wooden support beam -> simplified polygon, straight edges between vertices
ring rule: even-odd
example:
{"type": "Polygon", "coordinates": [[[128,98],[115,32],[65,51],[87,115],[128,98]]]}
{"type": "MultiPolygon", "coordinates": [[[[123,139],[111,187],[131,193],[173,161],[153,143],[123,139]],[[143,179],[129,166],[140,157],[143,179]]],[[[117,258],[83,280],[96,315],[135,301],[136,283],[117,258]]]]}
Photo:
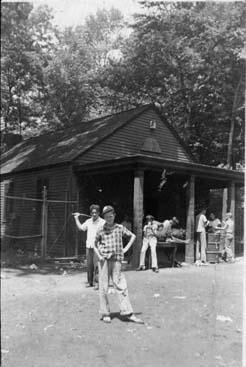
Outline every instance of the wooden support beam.
{"type": "Polygon", "coordinates": [[[43,194],[42,213],[41,232],[42,233],[41,246],[41,254],[42,258],[46,259],[47,250],[47,246],[48,228],[48,215],[47,196],[47,190],[45,186],[43,188],[43,194]]]}
{"type": "Polygon", "coordinates": [[[133,204],[133,229],[136,236],[136,240],[133,245],[133,257],[132,266],[136,268],[139,264],[140,253],[142,245],[142,233],[143,209],[144,191],[143,193],[144,187],[144,171],[138,170],[137,169],[134,173],[134,181],[133,204]]]}
{"type": "Polygon", "coordinates": [[[190,240],[190,244],[186,246],[185,255],[185,261],[188,263],[193,263],[194,261],[194,245],[195,237],[194,239],[195,231],[195,176],[192,175],[190,178],[189,183],[187,187],[187,209],[186,230],[186,238],[190,240]]]}
{"type": "Polygon", "coordinates": [[[68,216],[68,206],[67,202],[69,198],[69,193],[67,189],[65,192],[64,215],[64,244],[63,255],[65,256],[63,257],[71,255],[69,253],[69,243],[67,234],[68,228],[67,224],[68,216]]]}
{"type": "Polygon", "coordinates": [[[221,213],[223,220],[225,217],[225,215],[228,210],[228,188],[224,188],[223,191],[222,206],[222,213],[221,213]]]}
{"type": "MultiPolygon", "coordinates": [[[[78,256],[79,254],[79,232],[76,224],[75,233],[75,256],[78,256]]],[[[79,211],[79,189],[77,185],[77,190],[76,194],[77,198],[77,204],[76,209],[78,213],[79,211]]]]}
{"type": "Polygon", "coordinates": [[[235,224],[236,226],[235,219],[235,182],[232,181],[230,184],[229,191],[230,189],[230,211],[232,214],[232,218],[234,222],[233,236],[232,247],[232,251],[235,257],[235,224]]]}

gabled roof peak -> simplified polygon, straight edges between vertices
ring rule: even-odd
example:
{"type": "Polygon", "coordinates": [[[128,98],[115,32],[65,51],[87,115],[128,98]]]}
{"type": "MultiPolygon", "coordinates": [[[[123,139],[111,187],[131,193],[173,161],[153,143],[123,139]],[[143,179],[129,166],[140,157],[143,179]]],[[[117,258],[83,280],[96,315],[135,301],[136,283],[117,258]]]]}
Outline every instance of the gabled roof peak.
{"type": "Polygon", "coordinates": [[[71,161],[86,150],[90,149],[102,139],[106,137],[122,126],[127,122],[137,117],[150,108],[154,104],[147,104],[127,110],[83,122],[79,124],[65,128],[54,130],[38,136],[32,137],[23,141],[2,155],[1,160],[1,173],[4,174],[36,168],[44,166],[52,165],[71,161]]]}

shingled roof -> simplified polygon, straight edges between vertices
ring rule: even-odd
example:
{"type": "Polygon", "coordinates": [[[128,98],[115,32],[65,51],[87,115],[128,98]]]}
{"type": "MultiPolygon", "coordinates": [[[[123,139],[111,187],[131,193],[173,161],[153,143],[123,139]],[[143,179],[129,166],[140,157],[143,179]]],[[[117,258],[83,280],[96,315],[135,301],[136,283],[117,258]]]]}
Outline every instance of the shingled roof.
{"type": "Polygon", "coordinates": [[[132,120],[154,105],[146,105],[140,107],[93,120],[82,123],[68,128],[57,130],[35,137],[33,137],[23,141],[2,155],[1,160],[1,174],[5,174],[53,165],[72,161],[78,156],[82,154],[89,149],[119,128],[127,122],[132,120]]]}

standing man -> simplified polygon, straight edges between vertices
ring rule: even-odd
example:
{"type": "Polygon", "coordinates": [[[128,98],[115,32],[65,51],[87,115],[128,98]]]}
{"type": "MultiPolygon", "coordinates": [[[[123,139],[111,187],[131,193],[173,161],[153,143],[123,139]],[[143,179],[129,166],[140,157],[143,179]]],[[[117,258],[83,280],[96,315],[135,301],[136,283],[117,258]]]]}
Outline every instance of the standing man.
{"type": "Polygon", "coordinates": [[[226,212],[225,221],[222,223],[225,224],[221,227],[215,227],[216,230],[225,230],[225,244],[224,249],[222,254],[222,258],[226,261],[234,261],[234,256],[232,250],[232,244],[234,236],[234,222],[232,219],[232,214],[233,213],[229,212],[227,214],[226,212]]]}
{"type": "Polygon", "coordinates": [[[98,288],[98,283],[96,277],[97,263],[98,261],[94,253],[94,246],[96,234],[98,229],[105,223],[104,219],[100,218],[99,214],[100,212],[100,207],[94,204],[90,206],[90,210],[91,218],[86,220],[82,225],[79,220],[80,213],[74,213],[74,218],[78,229],[83,231],[87,231],[86,249],[87,267],[87,279],[88,281],[86,285],[88,287],[92,287],[94,282],[94,289],[97,290],[98,288]]]}
{"type": "Polygon", "coordinates": [[[112,206],[108,205],[103,208],[102,214],[105,220],[105,224],[98,230],[95,240],[95,251],[99,259],[99,288],[100,310],[103,322],[109,323],[111,322],[108,296],[109,278],[112,277],[113,285],[117,294],[120,308],[120,313],[130,321],[143,324],[143,321],[135,316],[129,299],[127,285],[125,277],[123,273],[121,273],[121,264],[124,257],[124,253],[126,253],[132,245],[136,237],[136,236],[125,227],[119,224],[115,223],[115,212],[112,206]],[[124,249],[122,239],[125,235],[130,238],[128,243],[124,249]]]}
{"type": "Polygon", "coordinates": [[[206,246],[207,248],[206,239],[206,227],[208,223],[208,221],[206,217],[206,210],[207,209],[203,208],[200,212],[196,217],[196,261],[201,260],[201,262],[205,264],[206,262],[206,246]]]}
{"type": "Polygon", "coordinates": [[[146,218],[146,224],[143,229],[143,244],[141,249],[140,258],[140,264],[137,270],[145,270],[145,258],[146,252],[149,246],[150,246],[151,252],[151,266],[153,271],[157,273],[159,272],[157,261],[156,247],[157,245],[157,232],[158,226],[153,222],[155,218],[151,215],[147,215],[146,218]]]}

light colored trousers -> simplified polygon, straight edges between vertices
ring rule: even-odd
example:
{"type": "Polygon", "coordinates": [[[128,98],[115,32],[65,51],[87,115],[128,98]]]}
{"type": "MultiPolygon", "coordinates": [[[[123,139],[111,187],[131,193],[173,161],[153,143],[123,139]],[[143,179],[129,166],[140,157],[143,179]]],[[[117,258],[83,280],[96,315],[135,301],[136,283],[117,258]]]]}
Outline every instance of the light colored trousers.
{"type": "Polygon", "coordinates": [[[225,239],[225,247],[223,251],[222,256],[224,256],[225,252],[228,260],[233,260],[234,258],[234,256],[232,250],[232,246],[233,236],[230,234],[226,234],[225,239]]]}
{"type": "Polygon", "coordinates": [[[157,239],[156,237],[153,237],[149,238],[143,238],[143,243],[140,255],[140,266],[145,266],[145,260],[146,252],[149,246],[151,250],[152,268],[156,268],[158,267],[157,262],[156,245],[157,247],[157,239]]]}
{"type": "Polygon", "coordinates": [[[206,246],[207,248],[206,239],[206,233],[205,231],[203,232],[196,232],[197,237],[196,244],[196,260],[200,260],[206,262],[206,246]]]}
{"type": "Polygon", "coordinates": [[[129,315],[133,313],[133,310],[129,298],[126,279],[123,273],[121,273],[121,261],[108,260],[104,259],[106,260],[99,261],[99,290],[100,308],[100,312],[102,316],[106,316],[110,314],[110,310],[108,298],[108,292],[110,276],[112,279],[113,285],[117,295],[120,309],[120,315],[129,315]]]}

